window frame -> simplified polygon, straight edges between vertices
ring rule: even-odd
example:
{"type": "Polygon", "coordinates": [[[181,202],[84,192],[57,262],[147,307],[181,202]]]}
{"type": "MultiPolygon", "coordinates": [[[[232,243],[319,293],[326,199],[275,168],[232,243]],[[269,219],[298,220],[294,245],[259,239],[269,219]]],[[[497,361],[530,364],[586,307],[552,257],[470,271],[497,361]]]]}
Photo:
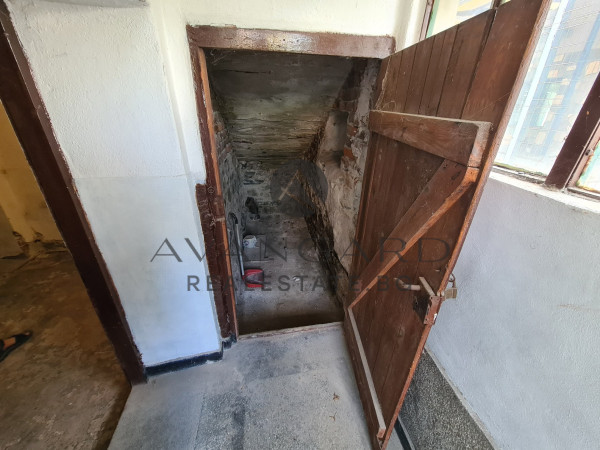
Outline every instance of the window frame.
{"type": "MultiPolygon", "coordinates": [[[[591,193],[595,195],[595,191],[578,188],[576,184],[582,173],[600,139],[600,74],[598,74],[586,99],[583,104],[579,113],[545,181],[545,187],[562,190],[566,188],[581,193],[591,193]]],[[[594,196],[600,199],[600,195],[594,196]]]]}

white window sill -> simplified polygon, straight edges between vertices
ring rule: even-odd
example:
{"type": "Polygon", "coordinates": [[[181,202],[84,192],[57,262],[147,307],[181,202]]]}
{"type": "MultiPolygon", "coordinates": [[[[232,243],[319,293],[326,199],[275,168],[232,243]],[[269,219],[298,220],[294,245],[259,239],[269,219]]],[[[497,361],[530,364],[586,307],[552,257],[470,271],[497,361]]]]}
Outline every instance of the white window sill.
{"type": "Polygon", "coordinates": [[[493,169],[490,175],[490,179],[512,186],[534,194],[543,197],[559,202],[573,208],[580,209],[584,211],[593,213],[600,214],[600,201],[572,193],[568,191],[554,191],[546,188],[539,183],[532,181],[528,181],[519,177],[519,175],[508,175],[493,169]]]}

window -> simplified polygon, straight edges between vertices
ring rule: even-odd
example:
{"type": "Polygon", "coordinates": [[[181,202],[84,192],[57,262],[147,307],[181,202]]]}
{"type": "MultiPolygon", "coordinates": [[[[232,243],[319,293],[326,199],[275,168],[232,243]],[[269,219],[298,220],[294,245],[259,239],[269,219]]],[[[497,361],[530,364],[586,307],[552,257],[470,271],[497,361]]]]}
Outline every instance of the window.
{"type": "Polygon", "coordinates": [[[596,0],[561,0],[552,2],[544,27],[516,105],[496,160],[497,164],[541,175],[548,175],[600,70],[600,3],[596,0]]]}
{"type": "Polygon", "coordinates": [[[438,33],[479,14],[491,8],[493,3],[493,0],[436,0],[434,2],[428,29],[427,32],[427,37],[438,33]]]}

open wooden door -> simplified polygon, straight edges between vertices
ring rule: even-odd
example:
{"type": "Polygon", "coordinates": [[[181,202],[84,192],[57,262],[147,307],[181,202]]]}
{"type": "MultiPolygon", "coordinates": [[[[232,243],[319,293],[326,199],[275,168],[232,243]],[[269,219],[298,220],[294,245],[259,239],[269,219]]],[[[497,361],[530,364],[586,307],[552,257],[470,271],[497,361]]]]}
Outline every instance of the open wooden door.
{"type": "Polygon", "coordinates": [[[529,59],[547,8],[545,0],[513,0],[496,9],[488,11],[457,26],[384,59],[377,86],[377,101],[370,115],[371,140],[366,164],[351,275],[353,283],[346,304],[345,331],[374,448],[385,448],[431,328],[445,297],[444,293],[489,172],[525,71],[522,67],[529,59]]]}

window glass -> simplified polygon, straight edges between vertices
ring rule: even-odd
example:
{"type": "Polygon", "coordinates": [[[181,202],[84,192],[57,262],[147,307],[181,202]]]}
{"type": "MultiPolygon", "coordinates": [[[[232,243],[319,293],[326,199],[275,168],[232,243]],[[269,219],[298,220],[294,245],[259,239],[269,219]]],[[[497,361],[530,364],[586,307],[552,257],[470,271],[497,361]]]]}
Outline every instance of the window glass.
{"type": "Polygon", "coordinates": [[[577,184],[578,187],[589,190],[600,192],[600,142],[596,147],[594,152],[577,184]]]}
{"type": "Polygon", "coordinates": [[[548,174],[600,70],[600,0],[556,0],[552,3],[523,86],[519,95],[496,160],[496,164],[543,175],[548,174]]]}
{"type": "Polygon", "coordinates": [[[452,27],[489,9],[492,5],[492,0],[435,0],[430,22],[428,29],[427,36],[433,35],[452,27]]]}

